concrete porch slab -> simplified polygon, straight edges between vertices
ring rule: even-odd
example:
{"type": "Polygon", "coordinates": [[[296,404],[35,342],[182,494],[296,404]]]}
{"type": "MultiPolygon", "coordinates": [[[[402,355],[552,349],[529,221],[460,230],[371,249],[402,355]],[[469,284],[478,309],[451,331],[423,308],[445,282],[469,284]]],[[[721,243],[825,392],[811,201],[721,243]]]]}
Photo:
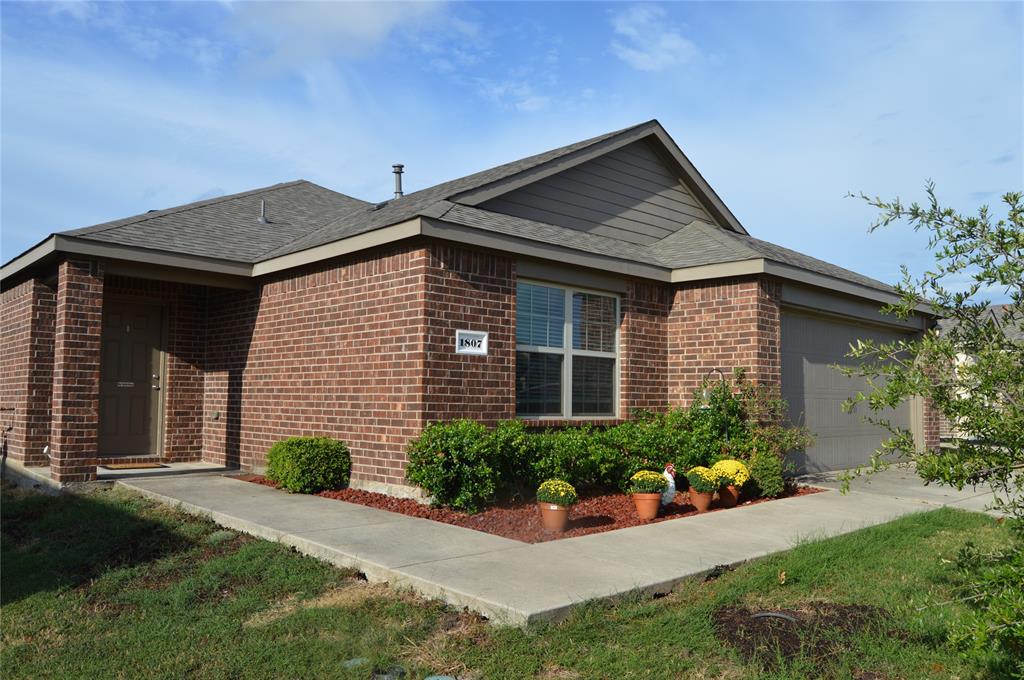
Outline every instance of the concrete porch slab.
{"type": "Polygon", "coordinates": [[[118,483],[152,498],[210,518],[227,527],[292,546],[299,551],[342,567],[359,569],[372,581],[384,581],[479,612],[498,624],[517,625],[562,619],[576,606],[592,600],[616,598],[634,592],[666,592],[683,579],[701,575],[718,565],[730,565],[791,548],[802,541],[841,534],[942,505],[915,498],[829,491],[648,525],[538,544],[527,544],[466,529],[321,497],[296,495],[222,476],[202,475],[121,479],[118,483]]]}

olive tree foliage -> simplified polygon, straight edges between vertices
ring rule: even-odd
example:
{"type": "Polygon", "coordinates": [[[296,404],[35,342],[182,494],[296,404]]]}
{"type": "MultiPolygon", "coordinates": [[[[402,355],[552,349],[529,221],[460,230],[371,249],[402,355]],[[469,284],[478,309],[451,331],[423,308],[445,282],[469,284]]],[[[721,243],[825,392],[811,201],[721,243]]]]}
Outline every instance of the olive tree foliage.
{"type": "MultiPolygon", "coordinates": [[[[860,363],[839,369],[867,380],[867,389],[848,400],[846,409],[866,405],[869,417],[893,433],[872,458],[866,472],[870,474],[897,459],[910,459],[925,482],[943,483],[957,488],[987,486],[993,491],[993,504],[1009,517],[1016,541],[999,555],[985,554],[971,546],[960,555],[959,566],[965,575],[963,599],[973,604],[977,619],[954,632],[953,639],[964,648],[1008,651],[1010,658],[1024,658],[1024,426],[1024,244],[1024,205],[1021,192],[1006,193],[1001,200],[1007,214],[996,216],[986,205],[975,214],[964,214],[940,204],[930,181],[924,205],[859,196],[881,212],[870,231],[901,222],[927,234],[935,264],[928,271],[915,275],[902,266],[902,280],[896,287],[899,299],[882,310],[903,320],[922,307],[944,320],[939,327],[918,337],[890,342],[859,341],[848,354],[860,363]],[[910,432],[887,423],[883,413],[912,397],[923,398],[950,422],[957,434],[953,441],[938,448],[917,447],[910,432]],[[995,294],[1010,301],[995,315],[987,298],[995,294]]],[[[1024,674],[1024,660],[1014,671],[1024,674]]]]}

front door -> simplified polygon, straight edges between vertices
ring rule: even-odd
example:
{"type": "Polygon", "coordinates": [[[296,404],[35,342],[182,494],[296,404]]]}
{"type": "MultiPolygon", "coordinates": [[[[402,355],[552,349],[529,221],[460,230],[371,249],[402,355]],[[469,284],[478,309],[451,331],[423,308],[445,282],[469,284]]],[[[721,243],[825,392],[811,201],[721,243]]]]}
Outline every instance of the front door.
{"type": "Polygon", "coordinates": [[[161,387],[163,308],[159,305],[111,300],[104,306],[103,315],[99,421],[99,454],[104,456],[113,455],[152,455],[158,453],[159,413],[159,396],[161,387]]]}

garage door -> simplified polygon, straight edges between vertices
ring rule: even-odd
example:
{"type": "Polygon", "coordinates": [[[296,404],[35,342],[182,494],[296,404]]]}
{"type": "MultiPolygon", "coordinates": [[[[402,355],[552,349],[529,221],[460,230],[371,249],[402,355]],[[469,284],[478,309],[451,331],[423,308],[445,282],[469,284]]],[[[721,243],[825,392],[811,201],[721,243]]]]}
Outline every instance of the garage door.
{"type": "MultiPolygon", "coordinates": [[[[878,342],[891,341],[904,335],[898,331],[817,316],[784,309],[781,322],[782,395],[788,401],[790,418],[793,422],[806,425],[816,436],[816,442],[804,452],[794,452],[791,457],[799,472],[812,472],[846,469],[866,464],[872,454],[889,433],[883,428],[864,422],[862,416],[868,412],[863,404],[853,413],[844,413],[841,403],[859,390],[867,391],[864,379],[848,378],[830,366],[834,364],[850,364],[854,361],[844,356],[857,339],[873,339],[878,342]]],[[[902,427],[909,427],[910,409],[907,403],[895,410],[876,414],[902,427]]]]}

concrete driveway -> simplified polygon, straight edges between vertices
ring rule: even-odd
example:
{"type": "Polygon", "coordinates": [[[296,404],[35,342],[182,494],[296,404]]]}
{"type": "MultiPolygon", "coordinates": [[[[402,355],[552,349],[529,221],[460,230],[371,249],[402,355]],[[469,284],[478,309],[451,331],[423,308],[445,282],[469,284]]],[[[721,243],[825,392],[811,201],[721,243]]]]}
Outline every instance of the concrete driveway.
{"type": "MultiPolygon", "coordinates": [[[[958,490],[952,487],[936,484],[925,484],[918,475],[912,465],[897,465],[870,475],[864,475],[851,481],[850,492],[868,494],[886,497],[918,501],[938,506],[945,506],[1000,515],[989,510],[994,496],[987,486],[958,490]]],[[[842,473],[832,472],[804,475],[799,479],[805,483],[825,488],[840,489],[842,483],[839,478],[842,473]]]]}

